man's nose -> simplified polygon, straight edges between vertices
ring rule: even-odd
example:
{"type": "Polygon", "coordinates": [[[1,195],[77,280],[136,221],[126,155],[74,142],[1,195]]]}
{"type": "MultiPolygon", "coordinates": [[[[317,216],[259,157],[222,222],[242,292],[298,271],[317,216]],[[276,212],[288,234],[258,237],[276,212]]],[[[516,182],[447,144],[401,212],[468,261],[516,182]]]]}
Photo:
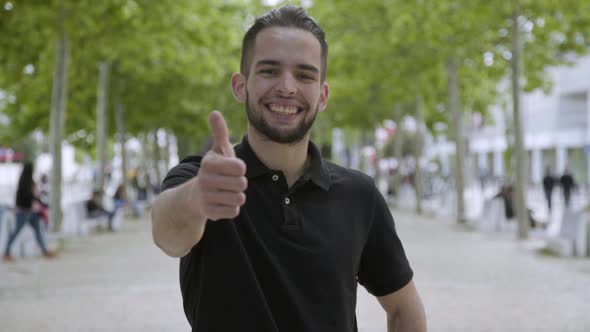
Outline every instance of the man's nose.
{"type": "Polygon", "coordinates": [[[294,76],[290,73],[286,73],[281,76],[280,81],[278,84],[278,90],[281,94],[282,95],[292,95],[296,93],[296,80],[294,76]]]}

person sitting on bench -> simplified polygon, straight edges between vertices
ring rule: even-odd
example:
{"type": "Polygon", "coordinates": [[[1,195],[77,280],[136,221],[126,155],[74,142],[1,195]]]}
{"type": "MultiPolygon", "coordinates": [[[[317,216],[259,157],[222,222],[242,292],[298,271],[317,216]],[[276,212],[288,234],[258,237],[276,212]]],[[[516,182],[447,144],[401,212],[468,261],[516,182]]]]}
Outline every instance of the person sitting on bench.
{"type": "MultiPolygon", "coordinates": [[[[506,184],[501,186],[500,191],[493,198],[500,198],[503,200],[505,209],[505,216],[508,221],[512,220],[515,216],[514,205],[514,187],[510,184],[506,184]]],[[[538,223],[534,218],[532,214],[532,210],[530,208],[526,208],[527,216],[529,220],[531,228],[535,228],[538,223]]]]}
{"type": "Polygon", "coordinates": [[[90,199],[86,203],[86,207],[87,217],[92,219],[93,218],[98,218],[104,216],[108,217],[108,230],[113,232],[113,219],[115,212],[113,211],[109,211],[104,208],[102,204],[102,192],[99,190],[94,190],[90,199]]]}

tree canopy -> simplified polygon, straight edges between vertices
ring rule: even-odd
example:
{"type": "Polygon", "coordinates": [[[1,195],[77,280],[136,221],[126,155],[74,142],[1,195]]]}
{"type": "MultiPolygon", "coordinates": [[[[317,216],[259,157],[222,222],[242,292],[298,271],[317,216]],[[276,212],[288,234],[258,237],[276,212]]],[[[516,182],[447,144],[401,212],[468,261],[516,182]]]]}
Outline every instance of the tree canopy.
{"type": "MultiPolygon", "coordinates": [[[[71,57],[66,135],[75,144],[87,148],[93,145],[92,134],[96,128],[95,113],[99,62],[112,64],[109,94],[119,93],[126,110],[128,133],[137,135],[155,128],[164,128],[176,135],[198,140],[208,136],[206,115],[213,109],[223,110],[236,136],[244,130],[246,121],[242,107],[233,100],[229,87],[230,75],[238,69],[242,35],[255,17],[269,8],[257,2],[244,0],[206,1],[179,0],[172,2],[144,0],[50,0],[5,2],[0,11],[0,111],[10,124],[4,127],[0,136],[3,141],[26,136],[35,129],[48,132],[55,42],[58,37],[59,9],[63,6],[65,13],[64,26],[71,39],[71,57]]],[[[497,100],[497,84],[508,75],[510,68],[510,16],[516,2],[451,0],[389,1],[368,0],[359,2],[333,0],[312,2],[309,10],[326,31],[329,45],[328,81],[332,90],[328,110],[322,117],[325,126],[368,128],[391,116],[394,105],[403,105],[404,112],[411,113],[417,93],[425,100],[425,120],[430,128],[436,122],[449,122],[445,111],[446,89],[445,62],[452,58],[459,60],[461,105],[485,115],[488,106],[497,100]]],[[[524,51],[525,89],[550,88],[544,69],[566,61],[562,54],[587,52],[590,38],[590,4],[582,1],[566,0],[562,2],[521,0],[521,24],[525,37],[524,51]]],[[[114,134],[114,126],[109,126],[110,133],[114,134]]]]}

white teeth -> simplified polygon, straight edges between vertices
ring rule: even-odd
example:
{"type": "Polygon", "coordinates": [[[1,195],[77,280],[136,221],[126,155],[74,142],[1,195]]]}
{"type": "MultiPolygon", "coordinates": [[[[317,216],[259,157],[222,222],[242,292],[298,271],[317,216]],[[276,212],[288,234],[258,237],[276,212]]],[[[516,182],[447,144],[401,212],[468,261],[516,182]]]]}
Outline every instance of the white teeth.
{"type": "Polygon", "coordinates": [[[274,112],[284,114],[292,115],[296,113],[297,113],[298,108],[294,106],[271,105],[270,106],[269,104],[269,109],[274,112]]]}

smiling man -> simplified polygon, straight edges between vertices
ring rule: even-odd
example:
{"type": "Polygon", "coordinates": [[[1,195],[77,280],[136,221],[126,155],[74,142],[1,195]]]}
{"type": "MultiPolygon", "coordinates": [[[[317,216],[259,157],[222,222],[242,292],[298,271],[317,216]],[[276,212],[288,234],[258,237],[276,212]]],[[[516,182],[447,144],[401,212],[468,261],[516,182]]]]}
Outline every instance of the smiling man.
{"type": "Polygon", "coordinates": [[[169,172],[162,185],[164,191],[154,203],[152,217],[154,242],[168,255],[180,258],[180,282],[186,316],[194,331],[347,332],[357,331],[355,311],[358,282],[379,300],[387,314],[389,331],[426,331],[426,321],[423,307],[413,282],[413,273],[396,232],[394,222],[387,205],[371,179],[362,173],[340,167],[323,160],[318,149],[310,140],[310,129],[317,115],[326,108],[329,92],[326,81],[327,45],[323,31],[301,7],[285,6],[274,10],[259,18],[244,36],[240,73],[234,74],[231,81],[232,91],[238,101],[244,103],[248,118],[248,132],[235,148],[230,145],[225,119],[218,111],[209,116],[214,145],[205,156],[188,157],[169,172]]]}

